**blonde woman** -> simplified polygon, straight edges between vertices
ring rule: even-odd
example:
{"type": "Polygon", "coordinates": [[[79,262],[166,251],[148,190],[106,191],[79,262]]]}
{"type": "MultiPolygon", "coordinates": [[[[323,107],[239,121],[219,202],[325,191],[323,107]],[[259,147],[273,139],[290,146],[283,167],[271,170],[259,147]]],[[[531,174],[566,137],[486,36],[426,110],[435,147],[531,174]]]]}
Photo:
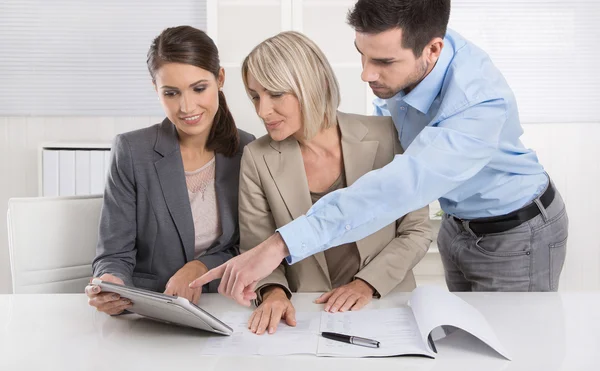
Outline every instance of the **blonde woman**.
{"type": "MultiPolygon", "coordinates": [[[[246,58],[241,69],[246,90],[269,134],[244,147],[240,172],[240,251],[246,251],[268,238],[279,227],[306,213],[313,204],[326,194],[350,185],[367,172],[383,167],[402,151],[391,118],[363,116],[338,112],[340,97],[338,82],[324,54],[310,39],[297,32],[283,32],[259,44],[246,58]]],[[[409,214],[364,239],[332,248],[292,265],[282,264],[256,286],[257,306],[247,325],[254,333],[275,332],[281,318],[290,326],[295,326],[295,311],[290,299],[293,292],[325,292],[315,303],[325,303],[325,310],[331,312],[361,309],[373,298],[385,295],[397,286],[399,290],[410,291],[416,287],[412,269],[425,254],[431,242],[431,230],[428,219],[428,211],[426,207],[409,214]]]]}

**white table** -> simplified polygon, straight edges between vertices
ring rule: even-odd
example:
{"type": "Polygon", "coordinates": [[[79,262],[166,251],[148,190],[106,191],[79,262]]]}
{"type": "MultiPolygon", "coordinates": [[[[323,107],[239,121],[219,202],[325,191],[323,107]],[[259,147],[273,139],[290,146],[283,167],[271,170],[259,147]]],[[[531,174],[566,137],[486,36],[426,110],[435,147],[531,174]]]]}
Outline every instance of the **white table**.
{"type": "MultiPolygon", "coordinates": [[[[191,329],[175,327],[147,320],[134,315],[110,317],[88,306],[86,297],[81,294],[31,295],[0,295],[0,371],[23,370],[203,370],[351,370],[482,370],[486,371],[505,370],[569,370],[600,370],[600,292],[585,293],[464,293],[458,295],[483,312],[514,360],[508,362],[470,336],[455,333],[437,343],[438,357],[434,359],[415,357],[401,357],[378,359],[348,359],[305,356],[265,357],[239,357],[198,356],[197,351],[205,341],[204,333],[191,329]]],[[[201,306],[215,314],[233,310],[250,311],[216,294],[204,294],[201,300],[201,306]]],[[[408,297],[407,293],[393,293],[381,300],[375,300],[365,309],[394,307],[405,304],[408,297]]],[[[316,294],[296,294],[293,300],[298,311],[322,310],[322,306],[312,304],[316,294]]]]}

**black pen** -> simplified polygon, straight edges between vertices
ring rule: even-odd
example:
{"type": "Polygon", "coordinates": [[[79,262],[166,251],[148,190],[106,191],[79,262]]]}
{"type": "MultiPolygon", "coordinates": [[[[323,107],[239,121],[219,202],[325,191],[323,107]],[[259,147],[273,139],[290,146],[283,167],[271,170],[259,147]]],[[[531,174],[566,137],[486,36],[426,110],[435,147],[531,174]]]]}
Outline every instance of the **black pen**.
{"type": "Polygon", "coordinates": [[[360,337],[341,334],[329,332],[322,332],[321,335],[325,338],[332,340],[343,342],[356,345],[368,347],[373,348],[379,348],[380,342],[375,340],[360,337]]]}

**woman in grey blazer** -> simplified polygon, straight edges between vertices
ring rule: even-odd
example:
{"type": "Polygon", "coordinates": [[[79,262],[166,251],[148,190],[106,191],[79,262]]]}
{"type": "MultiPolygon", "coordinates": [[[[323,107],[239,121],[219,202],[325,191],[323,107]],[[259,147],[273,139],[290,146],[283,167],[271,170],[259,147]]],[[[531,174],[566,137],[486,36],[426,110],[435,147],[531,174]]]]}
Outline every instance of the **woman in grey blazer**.
{"type": "MultiPolygon", "coordinates": [[[[94,278],[184,297],[196,303],[201,292],[215,292],[218,285],[213,283],[199,289],[192,289],[187,285],[195,278],[238,254],[239,235],[238,220],[238,189],[240,161],[243,147],[255,138],[251,135],[237,129],[222,92],[225,75],[219,61],[218,51],[214,43],[203,31],[187,26],[165,29],[153,42],[148,53],[147,64],[154,86],[167,117],[161,124],[118,135],[113,144],[111,166],[107,181],[100,224],[97,255],[93,262],[94,278]]],[[[91,285],[86,288],[90,305],[109,314],[118,314],[132,305],[127,299],[100,292],[99,286],[91,285]]]]}

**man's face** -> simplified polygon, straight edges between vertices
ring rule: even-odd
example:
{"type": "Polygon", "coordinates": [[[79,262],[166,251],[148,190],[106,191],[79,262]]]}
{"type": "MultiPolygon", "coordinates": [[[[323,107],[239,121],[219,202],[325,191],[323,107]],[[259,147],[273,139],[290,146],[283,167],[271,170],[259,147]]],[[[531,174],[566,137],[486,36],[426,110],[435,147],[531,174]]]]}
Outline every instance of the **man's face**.
{"type": "Polygon", "coordinates": [[[412,50],[402,48],[402,29],[395,28],[376,34],[372,34],[356,32],[355,46],[360,54],[363,68],[361,79],[369,84],[374,94],[378,97],[384,99],[389,99],[402,90],[410,91],[424,78],[429,71],[429,63],[426,57],[426,53],[422,53],[420,58],[416,58],[412,50]]]}

